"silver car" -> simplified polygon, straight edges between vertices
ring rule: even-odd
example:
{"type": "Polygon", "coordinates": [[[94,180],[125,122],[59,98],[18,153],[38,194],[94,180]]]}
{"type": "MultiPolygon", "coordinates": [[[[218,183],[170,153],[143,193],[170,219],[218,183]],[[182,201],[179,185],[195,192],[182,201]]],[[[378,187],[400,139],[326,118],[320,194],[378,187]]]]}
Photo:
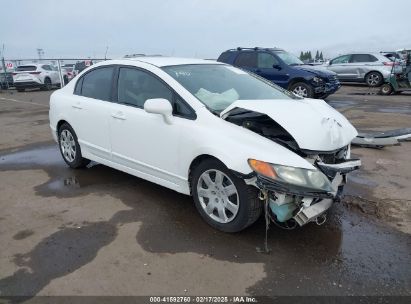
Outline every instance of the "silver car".
{"type": "Polygon", "coordinates": [[[381,54],[377,53],[355,53],[353,54],[348,54],[337,57],[331,60],[326,64],[326,68],[336,73],[341,82],[364,82],[368,85],[374,87],[380,86],[392,73],[401,73],[402,69],[398,62],[394,62],[381,54]]]}

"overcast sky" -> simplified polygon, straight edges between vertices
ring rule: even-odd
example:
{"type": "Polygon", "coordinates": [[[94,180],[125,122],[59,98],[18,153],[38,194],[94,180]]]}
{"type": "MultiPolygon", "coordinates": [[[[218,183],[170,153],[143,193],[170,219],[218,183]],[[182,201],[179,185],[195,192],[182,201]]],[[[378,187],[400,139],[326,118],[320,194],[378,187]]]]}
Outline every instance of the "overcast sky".
{"type": "Polygon", "coordinates": [[[45,57],[102,57],[108,45],[108,57],[114,58],[134,53],[142,53],[204,58],[216,58],[224,50],[239,46],[249,46],[280,47],[297,54],[302,50],[323,50],[326,56],[332,56],[351,51],[377,51],[411,47],[411,0],[397,0],[393,2],[380,0],[242,0],[134,0],[120,0],[112,1],[82,0],[58,1],[0,0],[1,13],[0,22],[0,44],[5,44],[5,58],[37,58],[36,48],[44,49],[45,57]]]}

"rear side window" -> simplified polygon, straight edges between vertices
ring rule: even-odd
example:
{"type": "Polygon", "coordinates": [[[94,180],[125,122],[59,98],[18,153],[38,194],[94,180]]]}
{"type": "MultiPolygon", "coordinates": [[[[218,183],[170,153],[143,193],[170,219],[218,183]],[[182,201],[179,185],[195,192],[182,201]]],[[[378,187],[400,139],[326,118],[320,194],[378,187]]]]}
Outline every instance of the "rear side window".
{"type": "Polygon", "coordinates": [[[20,66],[16,68],[17,73],[18,72],[30,71],[34,71],[38,68],[35,66],[20,66]]]}
{"type": "Polygon", "coordinates": [[[375,62],[379,60],[375,57],[369,54],[355,54],[353,55],[352,56],[350,62],[355,63],[371,62],[375,62]]]}
{"type": "Polygon", "coordinates": [[[257,65],[257,53],[255,52],[243,52],[239,54],[235,62],[235,65],[241,67],[256,67],[257,65]]]}
{"type": "Polygon", "coordinates": [[[97,68],[89,72],[83,76],[77,85],[81,86],[81,90],[76,89],[76,93],[82,96],[102,100],[107,101],[111,101],[111,93],[112,83],[113,77],[114,67],[104,67],[102,68],[97,68]]]}
{"type": "Polygon", "coordinates": [[[41,67],[45,70],[52,71],[52,68],[48,65],[44,65],[41,67]]]}
{"type": "Polygon", "coordinates": [[[155,77],[148,73],[137,69],[129,68],[120,68],[120,71],[118,81],[118,102],[131,105],[141,108],[143,108],[144,104],[147,99],[159,98],[163,98],[173,102],[173,92],[163,83],[155,77]]]}
{"type": "Polygon", "coordinates": [[[258,68],[273,68],[274,65],[278,65],[279,63],[277,59],[272,55],[268,53],[262,52],[260,53],[258,53],[258,68]]]}

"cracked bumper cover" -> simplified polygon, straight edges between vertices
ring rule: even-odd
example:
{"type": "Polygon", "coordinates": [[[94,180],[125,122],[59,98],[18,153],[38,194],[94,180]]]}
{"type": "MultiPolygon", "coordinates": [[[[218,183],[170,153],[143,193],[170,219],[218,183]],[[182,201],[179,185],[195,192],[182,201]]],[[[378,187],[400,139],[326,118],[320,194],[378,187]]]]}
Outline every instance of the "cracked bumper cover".
{"type": "Polygon", "coordinates": [[[317,199],[316,202],[308,206],[302,205],[292,218],[301,226],[315,220],[329,209],[333,205],[334,201],[338,200],[342,191],[342,187],[345,183],[347,173],[357,169],[361,166],[361,161],[356,159],[350,159],[338,164],[333,164],[317,163],[320,170],[330,178],[334,191],[330,192],[306,188],[287,184],[287,185],[277,182],[257,174],[256,184],[258,188],[277,193],[283,193],[289,195],[294,195],[303,198],[312,198],[317,199]]]}

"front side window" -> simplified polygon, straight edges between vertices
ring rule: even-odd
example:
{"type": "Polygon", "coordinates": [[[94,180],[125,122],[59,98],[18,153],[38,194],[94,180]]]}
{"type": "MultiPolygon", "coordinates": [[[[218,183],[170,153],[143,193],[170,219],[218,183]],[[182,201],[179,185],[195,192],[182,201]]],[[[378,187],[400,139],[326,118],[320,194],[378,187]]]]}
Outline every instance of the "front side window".
{"type": "Polygon", "coordinates": [[[104,67],[100,68],[97,68],[89,72],[82,77],[82,85],[80,95],[91,98],[107,101],[111,101],[111,90],[113,77],[114,67],[104,67]]]}
{"type": "Polygon", "coordinates": [[[120,68],[120,71],[118,81],[118,102],[131,105],[138,107],[143,108],[144,104],[147,99],[162,98],[169,100],[171,103],[173,100],[173,92],[163,83],[155,77],[148,73],[137,69],[129,68],[120,68]]]}
{"type": "Polygon", "coordinates": [[[299,58],[292,54],[284,51],[275,51],[276,55],[281,58],[282,61],[286,64],[290,66],[302,65],[304,64],[299,58]]]}
{"type": "Polygon", "coordinates": [[[42,68],[45,70],[50,71],[53,69],[48,65],[43,65],[42,68]]]}
{"type": "Polygon", "coordinates": [[[338,57],[334,59],[329,63],[333,64],[339,64],[348,63],[350,59],[350,55],[344,55],[339,57],[338,57]]]}
{"type": "Polygon", "coordinates": [[[241,67],[256,67],[257,65],[257,53],[255,52],[243,52],[239,54],[235,62],[235,65],[241,67]]]}
{"type": "Polygon", "coordinates": [[[220,112],[237,100],[251,100],[274,99],[298,99],[290,93],[263,79],[231,66],[216,64],[202,64],[200,65],[180,65],[163,67],[163,70],[171,76],[193,95],[210,109],[216,112],[220,112]]]}
{"type": "Polygon", "coordinates": [[[258,68],[266,68],[270,69],[274,66],[279,64],[278,60],[272,55],[268,53],[262,52],[264,53],[258,53],[258,68]]]}

